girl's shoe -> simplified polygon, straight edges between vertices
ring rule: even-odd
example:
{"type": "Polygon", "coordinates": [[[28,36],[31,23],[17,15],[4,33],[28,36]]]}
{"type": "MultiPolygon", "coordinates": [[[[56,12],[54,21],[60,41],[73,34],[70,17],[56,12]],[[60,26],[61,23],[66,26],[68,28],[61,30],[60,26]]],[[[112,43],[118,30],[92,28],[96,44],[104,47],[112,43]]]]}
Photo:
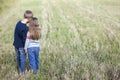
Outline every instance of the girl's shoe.
{"type": "Polygon", "coordinates": [[[37,74],[37,71],[33,71],[33,74],[37,74]]]}

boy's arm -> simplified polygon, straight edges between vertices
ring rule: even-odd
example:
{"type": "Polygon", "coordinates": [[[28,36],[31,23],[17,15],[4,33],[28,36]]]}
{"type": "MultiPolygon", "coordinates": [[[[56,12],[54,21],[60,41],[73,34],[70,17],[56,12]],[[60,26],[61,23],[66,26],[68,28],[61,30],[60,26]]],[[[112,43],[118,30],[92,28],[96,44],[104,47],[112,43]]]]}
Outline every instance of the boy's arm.
{"type": "Polygon", "coordinates": [[[25,48],[25,52],[27,52],[28,44],[29,46],[30,36],[28,31],[26,38],[25,45],[24,50],[25,48]]]}
{"type": "Polygon", "coordinates": [[[24,28],[23,27],[21,32],[22,40],[23,44],[25,44],[26,36],[27,36],[28,28],[25,26],[23,26],[24,28]]]}

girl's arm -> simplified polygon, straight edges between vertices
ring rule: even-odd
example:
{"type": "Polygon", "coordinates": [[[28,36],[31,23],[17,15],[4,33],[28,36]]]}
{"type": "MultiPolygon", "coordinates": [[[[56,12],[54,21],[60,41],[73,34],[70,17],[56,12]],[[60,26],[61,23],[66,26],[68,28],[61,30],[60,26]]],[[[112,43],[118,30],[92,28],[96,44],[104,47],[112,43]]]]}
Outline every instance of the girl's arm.
{"type": "Polygon", "coordinates": [[[28,31],[27,34],[26,39],[25,44],[24,50],[25,48],[25,53],[27,53],[27,49],[29,44],[30,39],[30,35],[28,31]]]}

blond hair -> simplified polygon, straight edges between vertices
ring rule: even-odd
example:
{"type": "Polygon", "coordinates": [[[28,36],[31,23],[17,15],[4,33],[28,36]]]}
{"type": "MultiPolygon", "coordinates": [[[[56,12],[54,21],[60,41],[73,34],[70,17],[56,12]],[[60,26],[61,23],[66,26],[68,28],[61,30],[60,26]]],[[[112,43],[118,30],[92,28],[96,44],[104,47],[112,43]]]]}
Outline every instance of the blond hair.
{"type": "Polygon", "coordinates": [[[35,17],[33,17],[29,24],[29,26],[30,38],[34,40],[37,40],[41,38],[41,29],[39,27],[38,19],[35,17]]]}

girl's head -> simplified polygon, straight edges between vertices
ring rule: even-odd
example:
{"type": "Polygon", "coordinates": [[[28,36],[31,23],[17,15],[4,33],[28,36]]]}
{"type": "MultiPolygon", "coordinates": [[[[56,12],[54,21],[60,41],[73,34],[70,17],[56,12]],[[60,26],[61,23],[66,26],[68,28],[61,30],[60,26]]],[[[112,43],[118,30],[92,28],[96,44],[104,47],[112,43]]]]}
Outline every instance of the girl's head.
{"type": "Polygon", "coordinates": [[[38,19],[35,17],[33,17],[29,24],[29,26],[30,38],[34,40],[37,40],[41,38],[41,32],[39,26],[38,19]]]}

